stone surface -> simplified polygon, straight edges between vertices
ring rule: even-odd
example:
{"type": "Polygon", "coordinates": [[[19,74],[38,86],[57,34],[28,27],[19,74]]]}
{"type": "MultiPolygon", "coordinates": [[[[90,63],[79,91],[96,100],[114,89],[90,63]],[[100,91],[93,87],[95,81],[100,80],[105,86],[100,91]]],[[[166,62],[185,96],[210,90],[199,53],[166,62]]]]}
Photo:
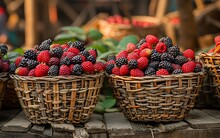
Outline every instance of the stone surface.
{"type": "Polygon", "coordinates": [[[186,129],[188,126],[189,125],[185,122],[181,121],[180,122],[168,123],[160,123],[158,126],[158,127],[161,133],[162,132],[168,132],[181,129],[182,131],[182,129],[186,129]]]}
{"type": "Polygon", "coordinates": [[[43,135],[51,137],[53,136],[53,132],[52,127],[48,126],[46,126],[44,130],[43,135]]]}
{"type": "Polygon", "coordinates": [[[43,125],[34,125],[30,130],[31,133],[38,133],[42,134],[45,128],[45,126],[43,125]]]}
{"type": "Polygon", "coordinates": [[[104,122],[103,124],[103,119],[101,115],[94,114],[94,116],[93,114],[89,122],[85,123],[85,129],[86,129],[88,133],[101,133],[106,132],[106,128],[104,122]]]}
{"type": "Polygon", "coordinates": [[[0,113],[0,130],[2,128],[4,124],[8,122],[10,120],[22,110],[20,109],[16,109],[12,110],[1,110],[0,113]]]}
{"type": "Polygon", "coordinates": [[[89,134],[87,132],[84,128],[75,128],[75,132],[73,134],[73,138],[89,138],[89,134]]]}
{"type": "Polygon", "coordinates": [[[75,127],[71,124],[54,124],[52,123],[51,125],[54,131],[60,131],[64,132],[65,131],[70,132],[74,132],[75,131],[75,127]]]}

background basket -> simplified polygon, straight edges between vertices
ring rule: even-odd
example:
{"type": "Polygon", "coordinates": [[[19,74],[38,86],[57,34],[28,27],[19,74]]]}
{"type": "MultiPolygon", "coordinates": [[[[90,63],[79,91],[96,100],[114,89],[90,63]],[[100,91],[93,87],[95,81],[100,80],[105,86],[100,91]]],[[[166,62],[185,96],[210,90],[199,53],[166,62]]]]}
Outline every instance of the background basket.
{"type": "Polygon", "coordinates": [[[11,78],[14,79],[14,84],[17,95],[22,108],[28,120],[35,124],[60,123],[83,123],[87,122],[92,114],[97,102],[102,85],[104,76],[104,73],[94,75],[76,76],[67,76],[45,77],[26,77],[15,75],[10,75],[11,78]]]}
{"type": "Polygon", "coordinates": [[[2,109],[3,99],[4,101],[4,95],[7,83],[7,82],[9,78],[9,77],[8,73],[2,72],[4,73],[0,73],[0,109],[2,109]]]}
{"type": "Polygon", "coordinates": [[[184,74],[176,75],[171,75],[160,77],[147,76],[145,77],[129,77],[123,76],[110,75],[110,80],[111,84],[114,88],[114,94],[117,100],[119,106],[124,114],[129,120],[146,122],[149,121],[164,122],[175,121],[179,121],[185,118],[187,114],[194,106],[196,97],[197,97],[199,89],[202,83],[203,73],[188,73],[184,74]]]}

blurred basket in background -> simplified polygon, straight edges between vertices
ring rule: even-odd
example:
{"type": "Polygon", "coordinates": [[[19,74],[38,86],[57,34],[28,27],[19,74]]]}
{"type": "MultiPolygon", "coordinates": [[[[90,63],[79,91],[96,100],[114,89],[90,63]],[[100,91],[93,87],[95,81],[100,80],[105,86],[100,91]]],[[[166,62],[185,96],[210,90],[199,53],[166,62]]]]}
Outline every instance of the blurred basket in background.
{"type": "Polygon", "coordinates": [[[3,102],[4,98],[5,91],[7,84],[7,80],[8,82],[9,77],[8,73],[4,72],[2,73],[0,73],[0,109],[2,109],[3,102]]]}

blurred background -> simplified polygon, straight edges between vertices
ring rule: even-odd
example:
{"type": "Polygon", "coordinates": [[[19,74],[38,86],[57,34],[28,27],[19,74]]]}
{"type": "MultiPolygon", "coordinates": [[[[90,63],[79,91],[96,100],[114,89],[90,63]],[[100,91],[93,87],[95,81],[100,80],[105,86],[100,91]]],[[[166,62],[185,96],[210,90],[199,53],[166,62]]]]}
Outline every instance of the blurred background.
{"type": "MultiPolygon", "coordinates": [[[[118,40],[127,35],[133,34],[141,38],[149,34],[153,34],[159,37],[168,36],[172,38],[174,44],[178,44],[182,49],[191,48],[195,50],[208,49],[214,44],[213,39],[220,31],[220,2],[217,0],[140,0],[136,1],[132,0],[0,0],[0,43],[6,43],[13,49],[20,47],[27,49],[41,43],[44,40],[49,38],[53,39],[59,37],[55,40],[62,39],[66,39],[71,37],[75,37],[75,35],[66,35],[61,28],[64,26],[76,26],[82,29],[86,33],[93,29],[97,29],[103,36],[103,38],[112,38],[118,40]]],[[[71,28],[67,28],[63,29],[68,32],[71,28]]],[[[87,38],[80,38],[87,42],[87,38]]]]}

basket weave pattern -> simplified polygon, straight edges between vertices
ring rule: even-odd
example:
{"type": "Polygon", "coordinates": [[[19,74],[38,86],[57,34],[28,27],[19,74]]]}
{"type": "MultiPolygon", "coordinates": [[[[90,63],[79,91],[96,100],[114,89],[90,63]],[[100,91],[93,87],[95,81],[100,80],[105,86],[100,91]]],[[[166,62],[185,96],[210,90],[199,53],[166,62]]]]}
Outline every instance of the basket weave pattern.
{"type": "Polygon", "coordinates": [[[11,78],[14,79],[14,84],[17,95],[22,108],[28,120],[36,124],[59,123],[82,123],[87,122],[92,114],[98,100],[100,89],[102,86],[103,81],[104,73],[94,75],[76,76],[71,76],[63,77],[65,76],[47,77],[26,77],[15,75],[10,75],[11,78]]]}
{"type": "Polygon", "coordinates": [[[2,103],[4,99],[4,94],[7,84],[7,80],[8,82],[9,77],[8,73],[2,72],[4,73],[0,73],[0,110],[2,107],[2,103]]]}
{"type": "Polygon", "coordinates": [[[185,74],[177,75],[172,75],[160,77],[154,77],[150,76],[138,78],[139,77],[131,77],[110,75],[110,81],[114,88],[114,94],[120,107],[127,118],[133,121],[140,121],[144,122],[149,121],[156,121],[160,122],[177,121],[184,119],[191,108],[192,109],[194,107],[196,96],[197,98],[199,87],[201,86],[203,75],[203,73],[189,73],[185,74]]]}

